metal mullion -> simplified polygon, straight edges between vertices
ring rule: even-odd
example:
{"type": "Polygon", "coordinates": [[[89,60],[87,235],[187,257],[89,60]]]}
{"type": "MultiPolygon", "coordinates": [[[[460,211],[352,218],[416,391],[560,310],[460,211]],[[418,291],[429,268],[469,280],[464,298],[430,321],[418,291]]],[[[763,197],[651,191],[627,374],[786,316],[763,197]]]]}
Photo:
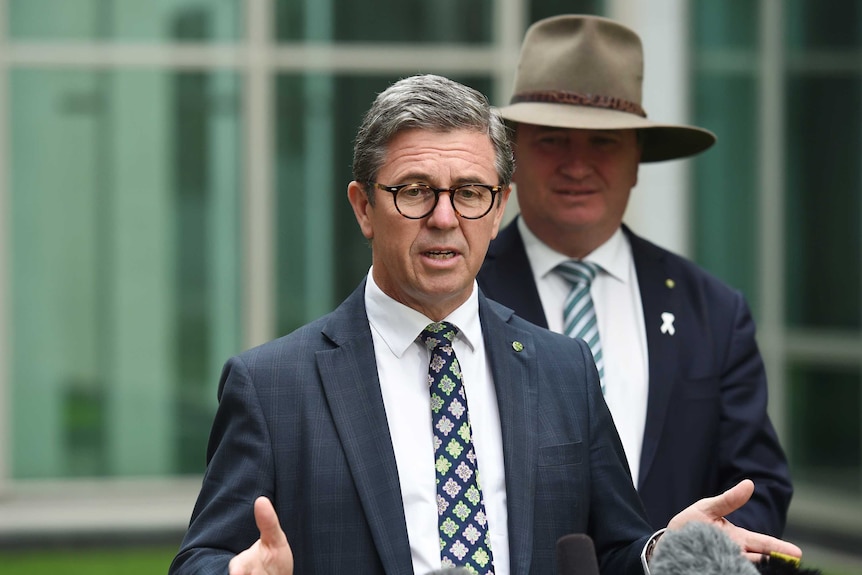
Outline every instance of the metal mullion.
{"type": "Polygon", "coordinates": [[[274,20],[272,0],[246,0],[247,45],[244,75],[245,89],[242,114],[245,128],[244,155],[244,175],[242,228],[243,278],[242,312],[243,322],[243,346],[248,347],[270,340],[275,335],[275,259],[273,165],[273,87],[271,62],[272,56],[271,24],[274,20]]]}
{"type": "Polygon", "coordinates": [[[236,43],[226,44],[140,44],[124,42],[68,42],[40,43],[15,41],[4,46],[5,59],[9,67],[71,67],[102,68],[134,68],[139,67],[173,69],[179,69],[238,68],[244,66],[247,60],[244,47],[236,43]]]}
{"type": "Polygon", "coordinates": [[[7,0],[0,0],[0,494],[6,491],[11,480],[11,379],[11,358],[10,345],[11,317],[10,313],[11,253],[11,217],[10,213],[11,203],[9,167],[9,133],[10,129],[8,112],[9,100],[8,63],[2,55],[6,53],[8,21],[7,0]]]}
{"type": "Polygon", "coordinates": [[[492,39],[492,61],[485,69],[493,71],[492,93],[489,97],[495,105],[506,105],[511,95],[521,42],[527,25],[527,15],[528,9],[527,0],[499,0],[495,6],[492,39]]]}
{"type": "MultiPolygon", "coordinates": [[[[280,71],[303,71],[346,72],[363,74],[394,73],[413,73],[417,70],[428,72],[468,72],[489,73],[498,63],[499,53],[492,48],[467,45],[448,45],[417,47],[411,44],[392,43],[388,44],[354,44],[350,43],[326,44],[283,43],[273,48],[271,66],[280,71]]],[[[516,62],[512,61],[503,63],[513,68],[516,62]]]]}
{"type": "Polygon", "coordinates": [[[758,78],[759,82],[758,137],[760,165],[759,180],[758,212],[759,288],[758,300],[760,308],[759,329],[769,383],[770,413],[777,431],[787,445],[790,440],[787,433],[786,348],[783,312],[785,303],[784,268],[784,172],[785,162],[783,146],[785,130],[784,117],[785,56],[783,43],[784,5],[780,0],[760,0],[760,31],[761,47],[758,78]]]}

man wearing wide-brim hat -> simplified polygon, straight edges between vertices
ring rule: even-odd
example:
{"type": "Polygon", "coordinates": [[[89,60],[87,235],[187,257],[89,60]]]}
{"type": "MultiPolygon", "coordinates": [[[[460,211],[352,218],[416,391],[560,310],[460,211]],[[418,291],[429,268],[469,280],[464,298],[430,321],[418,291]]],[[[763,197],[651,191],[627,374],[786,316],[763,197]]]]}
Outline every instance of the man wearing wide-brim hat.
{"type": "Polygon", "coordinates": [[[640,38],[631,30],[604,17],[566,15],[533,23],[524,39],[511,102],[500,111],[513,126],[516,164],[514,177],[521,214],[492,242],[478,280],[483,292],[534,323],[588,342],[593,352],[607,401],[624,445],[632,475],[653,526],[657,529],[693,501],[721,492],[745,477],[754,480],[756,491],[750,502],[728,518],[736,525],[776,536],[782,535],[792,491],[786,458],[767,414],[767,384],[764,365],[755,340],[755,325],[743,295],[692,263],[637,236],[621,222],[641,163],[676,159],[700,153],[716,143],[713,133],[697,127],[663,124],[649,119],[642,105],[643,55],[640,38]]]}

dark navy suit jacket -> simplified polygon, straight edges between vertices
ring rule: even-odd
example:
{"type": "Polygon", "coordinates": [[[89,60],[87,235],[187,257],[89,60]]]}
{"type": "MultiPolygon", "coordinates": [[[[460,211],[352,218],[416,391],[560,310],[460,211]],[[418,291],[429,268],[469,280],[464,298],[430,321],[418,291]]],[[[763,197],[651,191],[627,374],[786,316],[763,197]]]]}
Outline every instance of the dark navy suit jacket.
{"type": "MultiPolygon", "coordinates": [[[[689,261],[640,238],[624,227],[631,246],[643,305],[649,360],[649,390],[638,489],[653,528],[662,528],[678,512],[701,498],[715,495],[747,477],[755,481],[755,493],[750,502],[728,518],[739,526],[780,537],[783,531],[792,491],[787,462],[767,413],[767,384],[764,366],[755,339],[755,325],[743,296],[689,261]],[[663,311],[674,314],[675,335],[661,333],[663,311]]],[[[548,325],[517,223],[513,220],[491,244],[477,281],[486,296],[512,309],[522,317],[544,328],[548,325]]]]}
{"type": "MultiPolygon", "coordinates": [[[[219,388],[219,404],[208,447],[208,466],[187,534],[170,570],[170,574],[224,574],[230,557],[250,546],[259,536],[253,517],[253,501],[261,494],[271,498],[294,554],[296,575],[317,574],[407,575],[413,572],[397,469],[377,373],[374,350],[365,308],[363,283],[337,310],[289,335],[239,355],[226,363],[219,388]]],[[[555,543],[560,536],[581,531],[593,536],[603,574],[642,574],[639,555],[652,531],[631,482],[622,448],[601,393],[594,364],[587,345],[535,326],[479,294],[479,311],[487,356],[497,394],[503,442],[512,575],[545,575],[555,572],[555,543]]]]}

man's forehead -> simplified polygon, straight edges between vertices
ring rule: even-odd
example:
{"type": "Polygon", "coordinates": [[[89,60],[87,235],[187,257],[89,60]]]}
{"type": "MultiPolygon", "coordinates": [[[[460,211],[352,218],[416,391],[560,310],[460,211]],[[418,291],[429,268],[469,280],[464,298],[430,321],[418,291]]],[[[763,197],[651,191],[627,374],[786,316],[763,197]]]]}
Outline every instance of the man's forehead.
{"type": "Polygon", "coordinates": [[[400,154],[423,153],[427,152],[464,151],[479,155],[494,154],[493,142],[488,134],[477,129],[459,128],[448,130],[413,128],[397,132],[390,138],[387,144],[387,161],[400,154]]]}

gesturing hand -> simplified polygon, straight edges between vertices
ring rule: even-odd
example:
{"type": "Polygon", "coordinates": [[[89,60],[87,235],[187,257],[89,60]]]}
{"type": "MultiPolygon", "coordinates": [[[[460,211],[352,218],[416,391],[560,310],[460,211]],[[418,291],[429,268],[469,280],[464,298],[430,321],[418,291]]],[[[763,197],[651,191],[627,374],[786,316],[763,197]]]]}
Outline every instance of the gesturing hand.
{"type": "Polygon", "coordinates": [[[293,555],[285,535],[280,526],[278,518],[273,506],[268,498],[261,496],[256,499],[254,505],[254,514],[260,537],[253,545],[233,558],[229,564],[229,575],[293,575],[293,555]]]}
{"type": "Polygon", "coordinates": [[[687,508],[672,518],[668,525],[669,530],[678,528],[691,521],[698,521],[712,524],[720,528],[737,544],[750,560],[758,562],[762,555],[768,555],[772,552],[778,552],[792,557],[801,558],[802,552],[797,546],[777,538],[747,530],[736,526],[729,522],[724,516],[743,506],[750,498],[754,491],[754,483],[750,480],[746,479],[721,494],[714,497],[702,499],[687,508]]]}

